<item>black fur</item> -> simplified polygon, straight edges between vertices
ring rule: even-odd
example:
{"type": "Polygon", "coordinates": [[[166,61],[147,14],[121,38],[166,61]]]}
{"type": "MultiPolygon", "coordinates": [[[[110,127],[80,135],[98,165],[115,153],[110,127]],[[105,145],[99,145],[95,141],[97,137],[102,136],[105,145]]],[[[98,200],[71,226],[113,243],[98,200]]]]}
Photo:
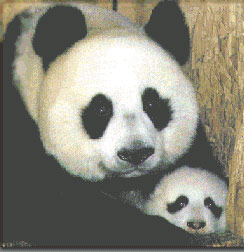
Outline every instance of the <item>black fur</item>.
{"type": "Polygon", "coordinates": [[[189,200],[186,196],[182,195],[180,196],[172,203],[168,203],[167,206],[167,210],[170,214],[174,214],[179,211],[183,208],[188,205],[189,201],[189,200]]]}
{"type": "Polygon", "coordinates": [[[219,219],[222,213],[222,211],[223,209],[215,204],[214,200],[210,197],[206,197],[208,198],[205,198],[204,203],[205,207],[207,207],[217,219],[219,219]]]}
{"type": "Polygon", "coordinates": [[[24,241],[36,246],[74,246],[89,247],[146,246],[185,246],[198,244],[192,235],[170,224],[162,218],[142,215],[138,210],[126,206],[115,200],[108,198],[100,193],[100,183],[85,182],[80,178],[71,176],[58,164],[54,158],[47,156],[43,149],[38,130],[33,120],[31,120],[17,92],[10,82],[4,82],[5,87],[4,114],[4,136],[3,189],[3,241],[24,241]]]}
{"type": "Polygon", "coordinates": [[[97,94],[92,98],[90,102],[82,112],[81,116],[82,122],[84,129],[87,133],[91,139],[98,139],[102,137],[106,129],[109,122],[113,115],[113,106],[112,102],[109,98],[102,94],[97,94]]]}
{"type": "Polygon", "coordinates": [[[144,111],[148,116],[154,125],[155,128],[159,131],[160,131],[167,126],[169,122],[172,118],[172,110],[170,106],[169,99],[164,99],[160,97],[158,92],[155,89],[151,88],[146,88],[143,93],[142,96],[143,109],[144,111]]]}
{"type": "Polygon", "coordinates": [[[185,18],[178,5],[176,1],[172,1],[166,0],[161,2],[153,9],[152,14],[148,23],[144,27],[146,32],[151,38],[162,46],[166,50],[172,54],[174,58],[178,61],[181,66],[186,63],[188,59],[190,51],[190,46],[189,31],[188,27],[185,23],[185,18]]]}
{"type": "Polygon", "coordinates": [[[41,57],[43,62],[43,66],[46,71],[50,64],[50,63],[54,61],[56,57],[62,54],[76,42],[86,37],[87,33],[87,29],[85,19],[81,11],[74,7],[68,6],[63,6],[61,5],[50,8],[40,19],[37,25],[35,34],[33,40],[33,47],[37,55],[41,57]]]}

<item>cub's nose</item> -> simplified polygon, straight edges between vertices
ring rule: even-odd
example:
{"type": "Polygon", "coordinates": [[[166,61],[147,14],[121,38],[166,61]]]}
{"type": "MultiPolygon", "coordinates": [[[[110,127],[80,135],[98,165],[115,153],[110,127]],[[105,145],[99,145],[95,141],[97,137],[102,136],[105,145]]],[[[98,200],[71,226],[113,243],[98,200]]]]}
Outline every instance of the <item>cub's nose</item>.
{"type": "Polygon", "coordinates": [[[206,226],[206,222],[202,221],[189,221],[191,222],[187,222],[187,226],[191,229],[196,231],[201,229],[205,227],[206,226]]]}
{"type": "Polygon", "coordinates": [[[135,165],[138,165],[142,163],[154,153],[154,149],[152,148],[140,148],[138,149],[123,149],[117,153],[118,157],[122,160],[135,165]]]}

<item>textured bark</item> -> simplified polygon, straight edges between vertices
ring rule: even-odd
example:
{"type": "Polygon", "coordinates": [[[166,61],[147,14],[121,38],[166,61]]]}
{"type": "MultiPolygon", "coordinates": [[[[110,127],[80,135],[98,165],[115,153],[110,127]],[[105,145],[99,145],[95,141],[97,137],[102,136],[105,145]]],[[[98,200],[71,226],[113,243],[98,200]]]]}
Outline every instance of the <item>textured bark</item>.
{"type": "MultiPolygon", "coordinates": [[[[244,238],[244,124],[242,124],[236,137],[236,143],[233,156],[230,162],[229,170],[230,176],[229,183],[230,181],[228,200],[228,211],[227,220],[229,224],[231,230],[240,235],[244,238]]],[[[243,121],[244,119],[244,112],[243,114],[243,121]]]]}
{"type": "Polygon", "coordinates": [[[229,175],[230,182],[229,189],[227,221],[231,230],[244,237],[244,140],[244,120],[243,116],[244,110],[244,9],[244,3],[238,2],[233,2],[227,3],[223,1],[216,2],[206,1],[204,3],[188,2],[183,1],[182,6],[187,18],[190,28],[192,40],[192,53],[190,61],[186,67],[188,75],[193,81],[200,107],[201,117],[206,128],[208,137],[213,147],[216,157],[224,165],[226,174],[229,175]]]}

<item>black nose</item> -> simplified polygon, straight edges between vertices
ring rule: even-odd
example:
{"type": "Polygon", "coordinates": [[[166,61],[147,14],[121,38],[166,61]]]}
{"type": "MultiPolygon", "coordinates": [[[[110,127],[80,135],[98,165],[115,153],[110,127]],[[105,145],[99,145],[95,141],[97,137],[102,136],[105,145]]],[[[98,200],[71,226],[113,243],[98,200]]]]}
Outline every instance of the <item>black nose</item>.
{"type": "Polygon", "coordinates": [[[124,149],[120,151],[117,152],[118,157],[122,160],[130,163],[136,165],[138,165],[142,163],[150,156],[154,153],[154,149],[152,148],[142,148],[138,149],[124,149]]]}
{"type": "Polygon", "coordinates": [[[206,222],[197,221],[193,221],[191,222],[187,222],[187,226],[192,229],[195,230],[199,230],[205,227],[206,226],[206,222]]]}

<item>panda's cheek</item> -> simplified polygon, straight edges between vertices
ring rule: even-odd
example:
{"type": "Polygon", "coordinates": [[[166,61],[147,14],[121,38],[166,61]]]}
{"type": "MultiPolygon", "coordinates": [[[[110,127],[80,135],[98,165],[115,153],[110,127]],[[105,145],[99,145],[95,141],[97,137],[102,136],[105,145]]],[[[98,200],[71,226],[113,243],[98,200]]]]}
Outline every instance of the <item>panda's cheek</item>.
{"type": "Polygon", "coordinates": [[[204,209],[204,219],[206,223],[205,232],[207,232],[214,231],[217,223],[216,224],[216,220],[210,211],[207,210],[209,209],[204,209]]]}
{"type": "Polygon", "coordinates": [[[154,154],[149,157],[143,164],[143,165],[142,169],[146,171],[150,171],[157,167],[159,165],[160,161],[160,159],[158,154],[155,150],[154,154]]]}
{"type": "Polygon", "coordinates": [[[121,139],[118,139],[115,135],[113,139],[112,140],[113,133],[111,136],[111,131],[110,127],[108,127],[104,135],[99,141],[99,151],[101,156],[101,160],[106,169],[113,169],[118,166],[116,151],[118,148],[117,146],[119,141],[121,141],[121,139]]]}

